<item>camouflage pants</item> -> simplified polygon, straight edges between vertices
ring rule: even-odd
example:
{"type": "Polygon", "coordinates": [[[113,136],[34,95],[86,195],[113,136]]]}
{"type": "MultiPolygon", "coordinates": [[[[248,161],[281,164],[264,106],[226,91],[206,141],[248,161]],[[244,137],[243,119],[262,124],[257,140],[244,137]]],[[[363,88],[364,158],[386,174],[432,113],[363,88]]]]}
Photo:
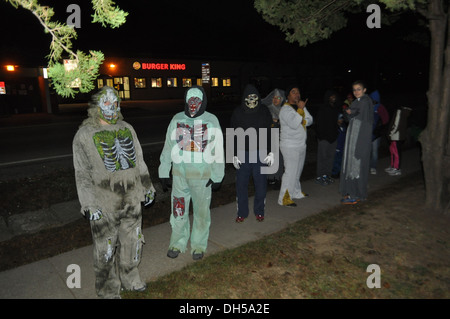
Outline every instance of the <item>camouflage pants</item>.
{"type": "Polygon", "coordinates": [[[141,229],[142,219],[140,202],[139,205],[127,205],[122,211],[111,213],[107,212],[103,212],[103,217],[95,221],[91,221],[91,230],[93,239],[94,253],[94,268],[96,280],[95,284],[97,295],[102,298],[115,298],[120,296],[120,288],[131,290],[141,288],[144,284],[140,278],[138,267],[141,259],[142,247],[144,243],[144,238],[141,229]]]}

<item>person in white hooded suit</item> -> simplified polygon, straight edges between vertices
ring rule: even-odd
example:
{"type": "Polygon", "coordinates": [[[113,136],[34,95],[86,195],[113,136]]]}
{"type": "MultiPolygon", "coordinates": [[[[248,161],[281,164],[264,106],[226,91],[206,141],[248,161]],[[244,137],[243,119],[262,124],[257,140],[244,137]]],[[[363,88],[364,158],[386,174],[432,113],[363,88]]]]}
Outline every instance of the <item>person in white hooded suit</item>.
{"type": "Polygon", "coordinates": [[[284,166],[285,168],[280,189],[278,200],[278,204],[283,206],[292,207],[297,206],[293,199],[300,199],[307,195],[301,190],[300,178],[303,168],[305,162],[307,134],[306,127],[310,126],[313,122],[313,118],[305,107],[307,100],[302,102],[299,88],[295,86],[290,86],[286,91],[286,97],[287,101],[282,107],[279,115],[281,132],[280,135],[280,149],[284,159],[284,166]]]}

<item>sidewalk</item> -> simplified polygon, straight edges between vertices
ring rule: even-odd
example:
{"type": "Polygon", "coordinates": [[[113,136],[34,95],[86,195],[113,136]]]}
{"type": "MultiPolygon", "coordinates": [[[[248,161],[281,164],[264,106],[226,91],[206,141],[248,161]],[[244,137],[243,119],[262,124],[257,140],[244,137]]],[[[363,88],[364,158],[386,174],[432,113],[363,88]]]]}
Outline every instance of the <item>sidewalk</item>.
{"type": "MultiPolygon", "coordinates": [[[[9,270],[0,273],[0,298],[29,299],[95,299],[93,263],[93,249],[91,245],[50,258],[9,270]],[[67,267],[73,264],[79,265],[81,272],[81,288],[68,288],[66,281],[72,273],[67,267]]],[[[302,182],[302,189],[307,192],[310,196],[297,201],[298,206],[294,208],[281,207],[277,203],[278,191],[268,191],[266,202],[266,217],[264,222],[257,222],[252,215],[243,223],[237,224],[234,220],[236,212],[236,203],[232,203],[212,209],[211,214],[212,221],[210,230],[209,245],[205,258],[215,253],[242,245],[283,229],[290,224],[309,216],[339,205],[341,197],[338,191],[339,181],[326,187],[318,185],[312,180],[302,182]]],[[[179,270],[193,262],[189,250],[175,259],[171,259],[166,256],[171,231],[169,222],[156,226],[144,229],[145,243],[141,263],[139,267],[142,279],[148,282],[152,281],[163,275],[179,270]]],[[[389,165],[389,158],[380,158],[378,165],[378,174],[369,176],[369,198],[371,192],[382,188],[397,180],[400,176],[390,176],[382,170],[389,165]]],[[[404,176],[421,170],[420,155],[418,147],[403,152],[402,172],[404,176]]],[[[250,212],[253,204],[253,198],[249,198],[250,212]]]]}

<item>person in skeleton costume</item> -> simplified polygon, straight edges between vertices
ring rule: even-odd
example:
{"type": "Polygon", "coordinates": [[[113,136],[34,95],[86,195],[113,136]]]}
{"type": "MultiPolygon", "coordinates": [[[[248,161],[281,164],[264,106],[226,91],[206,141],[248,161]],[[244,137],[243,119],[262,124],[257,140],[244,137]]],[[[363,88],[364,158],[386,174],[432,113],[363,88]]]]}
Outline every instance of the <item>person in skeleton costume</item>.
{"type": "Polygon", "coordinates": [[[241,105],[235,108],[231,117],[231,127],[235,129],[235,134],[237,128],[243,128],[243,133],[249,129],[256,129],[256,135],[257,141],[245,140],[239,143],[239,136],[234,137],[237,141],[234,148],[233,164],[236,169],[236,187],[238,208],[236,222],[242,222],[249,216],[248,199],[248,184],[251,175],[255,186],[254,213],[258,221],[264,221],[264,215],[267,186],[267,174],[262,173],[262,168],[265,164],[271,166],[274,162],[274,155],[271,151],[271,130],[272,118],[267,107],[262,105],[258,90],[252,85],[247,85],[244,90],[241,105]],[[261,134],[265,134],[267,140],[262,142],[261,134]],[[260,157],[260,153],[264,155],[264,160],[260,157]],[[266,129],[264,132],[259,129],[266,129]]]}
{"type": "Polygon", "coordinates": [[[370,162],[374,113],[373,108],[373,103],[370,97],[364,93],[367,91],[364,85],[360,80],[353,83],[353,92],[356,99],[354,101],[346,111],[344,115],[348,118],[349,122],[347,130],[341,169],[339,190],[343,196],[342,204],[354,204],[367,198],[367,191],[370,162]]]}
{"type": "Polygon", "coordinates": [[[120,101],[117,91],[110,87],[104,87],[93,96],[88,111],[88,118],[82,123],[73,140],[73,158],[77,190],[82,213],[90,221],[94,250],[94,268],[96,277],[95,288],[98,296],[104,298],[119,298],[121,289],[141,291],[147,287],[141,279],[137,268],[140,262],[144,238],[141,230],[142,218],[142,201],[146,207],[152,202],[155,196],[155,191],[146,165],[144,161],[141,146],[134,130],[131,125],[125,122],[120,112],[120,101]]]}
{"type": "MultiPolygon", "coordinates": [[[[279,112],[280,114],[281,108],[285,102],[285,95],[284,90],[278,89],[276,88],[271,92],[264,98],[262,99],[262,103],[267,106],[271,114],[272,118],[272,122],[271,127],[280,129],[279,112]]],[[[270,185],[276,185],[275,189],[279,189],[283,172],[284,171],[283,158],[281,152],[275,152],[274,155],[279,157],[274,160],[278,163],[278,170],[274,173],[267,176],[270,185]]]]}
{"type": "Polygon", "coordinates": [[[300,199],[307,195],[301,190],[300,178],[304,165],[306,153],[306,144],[307,136],[306,127],[313,123],[313,118],[305,107],[307,100],[302,102],[299,90],[297,86],[290,86],[286,91],[287,102],[282,107],[280,113],[280,123],[281,127],[280,140],[280,149],[283,155],[285,171],[282,177],[282,182],[278,199],[278,204],[283,206],[292,207],[297,206],[293,199],[300,199]]]}
{"type": "Polygon", "coordinates": [[[176,114],[172,119],[168,127],[164,147],[160,157],[159,176],[164,190],[172,186],[171,197],[171,209],[170,222],[172,230],[167,257],[176,258],[180,252],[185,252],[189,238],[190,238],[192,256],[194,260],[202,259],[206,251],[211,220],[210,212],[211,192],[218,189],[224,176],[225,163],[222,131],[216,116],[206,111],[207,98],[203,88],[198,86],[194,86],[186,90],[184,99],[185,105],[185,110],[176,114]],[[190,230],[189,211],[189,205],[192,198],[193,208],[193,220],[192,231],[190,230]],[[170,170],[174,180],[170,181],[170,170]]]}

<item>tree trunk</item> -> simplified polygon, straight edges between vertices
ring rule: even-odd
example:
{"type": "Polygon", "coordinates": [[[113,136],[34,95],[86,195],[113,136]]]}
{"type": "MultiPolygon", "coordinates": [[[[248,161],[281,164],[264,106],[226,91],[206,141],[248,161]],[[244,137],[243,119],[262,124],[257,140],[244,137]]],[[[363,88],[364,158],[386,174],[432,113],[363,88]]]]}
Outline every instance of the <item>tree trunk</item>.
{"type": "Polygon", "coordinates": [[[426,195],[425,203],[427,208],[432,211],[441,212],[447,212],[450,198],[449,180],[450,182],[449,161],[450,150],[449,143],[450,101],[450,42],[446,37],[446,30],[449,23],[449,17],[445,15],[442,0],[430,0],[428,9],[429,27],[431,35],[430,69],[429,88],[427,93],[428,99],[428,118],[427,127],[421,135],[420,140],[422,147],[422,160],[424,168],[426,195]]]}

